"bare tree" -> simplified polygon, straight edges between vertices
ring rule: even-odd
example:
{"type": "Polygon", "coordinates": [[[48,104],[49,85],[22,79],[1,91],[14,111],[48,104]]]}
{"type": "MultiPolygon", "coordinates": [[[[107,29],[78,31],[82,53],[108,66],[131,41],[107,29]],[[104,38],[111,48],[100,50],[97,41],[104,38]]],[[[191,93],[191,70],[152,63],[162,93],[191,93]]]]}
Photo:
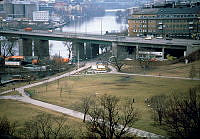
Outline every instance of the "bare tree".
{"type": "Polygon", "coordinates": [[[53,117],[53,121],[54,123],[50,128],[54,138],[60,138],[68,136],[69,127],[66,125],[66,119],[63,117],[53,117]]]}
{"type": "Polygon", "coordinates": [[[42,138],[46,139],[51,138],[63,138],[68,137],[69,126],[68,128],[66,124],[66,119],[63,117],[53,117],[50,115],[46,114],[42,114],[37,116],[36,117],[36,118],[25,123],[23,131],[23,138],[42,138]]]}
{"type": "Polygon", "coordinates": [[[81,102],[80,106],[82,111],[83,111],[84,115],[83,121],[84,123],[86,119],[86,115],[87,115],[91,105],[92,105],[93,101],[92,96],[86,96],[82,98],[81,97],[81,102]]]}
{"type": "Polygon", "coordinates": [[[121,71],[121,68],[125,65],[124,61],[121,60],[114,56],[111,56],[109,60],[116,68],[117,66],[117,70],[120,71],[121,71]]]}
{"type": "Polygon", "coordinates": [[[197,72],[194,64],[192,64],[191,67],[189,74],[189,77],[193,79],[196,75],[196,71],[197,72]]]}
{"type": "Polygon", "coordinates": [[[144,71],[145,74],[146,71],[147,70],[150,68],[150,64],[151,62],[149,58],[144,58],[146,59],[138,59],[140,66],[144,71]]]}
{"type": "Polygon", "coordinates": [[[152,109],[153,107],[154,113],[155,111],[154,120],[159,121],[160,126],[162,123],[165,112],[166,106],[167,102],[166,104],[167,97],[164,95],[158,95],[160,96],[155,96],[151,97],[149,101],[147,102],[150,106],[152,109]]]}
{"type": "Polygon", "coordinates": [[[12,122],[8,121],[7,117],[0,117],[0,137],[3,136],[1,137],[6,136],[14,136],[16,129],[16,122],[12,122]]]}
{"type": "Polygon", "coordinates": [[[1,43],[1,54],[4,56],[13,56],[16,52],[14,49],[14,40],[10,38],[9,39],[5,38],[2,40],[1,41],[0,45],[1,43]]]}
{"type": "Polygon", "coordinates": [[[64,43],[64,46],[66,46],[68,51],[68,58],[71,58],[72,46],[72,42],[66,41],[62,43],[64,43]]]}
{"type": "Polygon", "coordinates": [[[128,133],[129,129],[129,128],[137,119],[137,113],[133,105],[134,102],[130,101],[127,101],[126,105],[120,104],[120,98],[113,96],[107,95],[103,95],[96,100],[89,111],[89,115],[91,116],[90,120],[87,123],[87,127],[90,132],[98,134],[102,138],[111,138],[109,139],[115,138],[113,137],[119,138],[123,136],[128,133]]]}
{"type": "Polygon", "coordinates": [[[168,131],[172,136],[180,138],[198,138],[200,135],[200,89],[200,85],[199,87],[193,88],[192,88],[186,93],[185,94],[183,93],[176,94],[169,98],[170,105],[167,105],[167,110],[166,108],[164,119],[166,127],[168,127],[168,131]]]}
{"type": "Polygon", "coordinates": [[[176,92],[167,96],[156,96],[152,97],[149,101],[150,106],[156,111],[158,116],[158,120],[160,124],[162,123],[170,135],[171,136],[177,138],[198,138],[200,135],[200,86],[198,87],[192,88],[187,92],[176,92]]]}
{"type": "Polygon", "coordinates": [[[144,49],[144,47],[140,53],[139,51],[139,58],[137,59],[141,68],[144,70],[144,73],[151,68],[151,62],[152,60],[156,60],[155,57],[155,55],[153,55],[153,50],[149,49],[144,49]]]}

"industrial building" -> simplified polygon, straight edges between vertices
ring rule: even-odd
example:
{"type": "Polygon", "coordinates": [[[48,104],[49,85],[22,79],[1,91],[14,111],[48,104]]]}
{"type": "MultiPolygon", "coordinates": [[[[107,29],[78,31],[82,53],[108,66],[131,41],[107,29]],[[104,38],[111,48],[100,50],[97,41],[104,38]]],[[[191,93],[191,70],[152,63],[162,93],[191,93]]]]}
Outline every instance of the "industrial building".
{"type": "Polygon", "coordinates": [[[36,2],[34,1],[16,1],[18,0],[11,1],[7,0],[9,1],[5,1],[0,4],[0,7],[3,7],[1,8],[0,9],[6,13],[8,17],[13,18],[23,18],[32,19],[33,15],[33,11],[37,11],[38,10],[38,6],[36,2]]]}

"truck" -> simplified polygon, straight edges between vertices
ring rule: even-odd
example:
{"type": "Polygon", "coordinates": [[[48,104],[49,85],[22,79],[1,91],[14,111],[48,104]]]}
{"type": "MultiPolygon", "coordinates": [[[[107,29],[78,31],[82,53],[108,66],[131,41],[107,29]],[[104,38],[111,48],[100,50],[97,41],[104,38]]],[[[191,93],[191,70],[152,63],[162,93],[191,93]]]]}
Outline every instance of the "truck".
{"type": "Polygon", "coordinates": [[[54,57],[53,60],[57,62],[63,63],[67,63],[71,60],[68,58],[56,57],[54,57]]]}

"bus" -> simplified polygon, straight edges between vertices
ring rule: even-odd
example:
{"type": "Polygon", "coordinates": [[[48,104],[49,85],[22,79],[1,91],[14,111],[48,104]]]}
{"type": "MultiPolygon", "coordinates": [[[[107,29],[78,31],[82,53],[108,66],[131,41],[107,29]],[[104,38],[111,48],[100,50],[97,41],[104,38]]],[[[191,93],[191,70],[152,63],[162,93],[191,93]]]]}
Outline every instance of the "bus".
{"type": "Polygon", "coordinates": [[[139,59],[147,59],[155,61],[158,61],[163,60],[163,52],[153,52],[143,51],[139,51],[139,59]]]}

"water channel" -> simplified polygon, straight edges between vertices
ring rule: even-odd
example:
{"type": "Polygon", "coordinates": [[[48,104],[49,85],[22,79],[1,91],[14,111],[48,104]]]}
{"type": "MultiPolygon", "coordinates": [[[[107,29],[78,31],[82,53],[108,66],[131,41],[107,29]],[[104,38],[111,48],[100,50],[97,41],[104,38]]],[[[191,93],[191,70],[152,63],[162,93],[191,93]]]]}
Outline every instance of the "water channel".
{"type": "MultiPolygon", "coordinates": [[[[105,15],[101,17],[95,17],[88,19],[81,19],[76,22],[65,26],[61,29],[63,33],[64,32],[82,33],[91,34],[104,34],[107,32],[105,31],[112,32],[118,32],[122,31],[126,29],[128,25],[126,24],[124,20],[119,20],[115,15],[116,12],[114,11],[106,11],[105,15]],[[86,21],[83,21],[84,20],[86,21]]],[[[63,57],[68,57],[68,52],[66,47],[64,47],[64,45],[62,41],[55,41],[51,40],[49,41],[50,47],[50,56],[59,55],[63,57]]]]}

